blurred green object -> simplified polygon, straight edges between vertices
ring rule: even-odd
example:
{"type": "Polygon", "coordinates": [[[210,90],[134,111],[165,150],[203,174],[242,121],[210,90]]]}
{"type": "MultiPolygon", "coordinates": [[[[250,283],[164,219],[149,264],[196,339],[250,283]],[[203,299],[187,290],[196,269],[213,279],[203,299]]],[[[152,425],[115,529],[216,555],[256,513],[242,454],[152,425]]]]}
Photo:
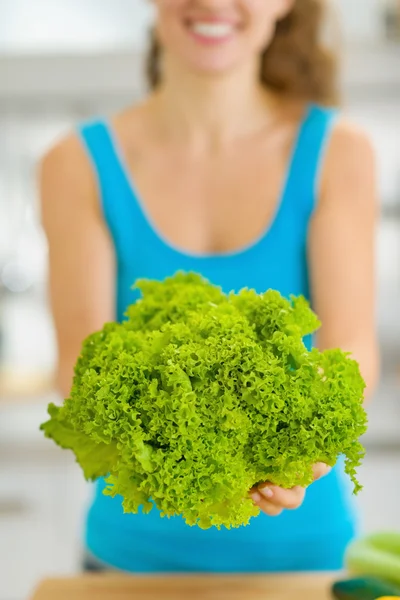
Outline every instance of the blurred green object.
{"type": "Polygon", "coordinates": [[[380,579],[400,585],[400,533],[389,532],[372,534],[354,542],[350,545],[346,554],[346,565],[349,571],[354,574],[380,578],[380,579]]]}
{"type": "Polygon", "coordinates": [[[332,587],[333,596],[338,600],[376,600],[385,597],[397,597],[400,593],[400,587],[385,582],[377,578],[366,577],[362,578],[336,582],[332,587]]]}

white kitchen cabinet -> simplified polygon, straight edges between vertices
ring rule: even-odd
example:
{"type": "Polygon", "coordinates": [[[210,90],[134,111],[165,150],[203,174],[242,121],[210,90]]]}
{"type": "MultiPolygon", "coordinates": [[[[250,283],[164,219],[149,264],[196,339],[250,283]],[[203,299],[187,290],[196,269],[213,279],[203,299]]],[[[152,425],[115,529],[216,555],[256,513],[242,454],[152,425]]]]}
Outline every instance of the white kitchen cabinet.
{"type": "Polygon", "coordinates": [[[90,490],[74,461],[71,453],[60,450],[42,436],[38,428],[45,417],[44,403],[33,406],[0,406],[0,565],[1,575],[0,600],[24,600],[41,578],[49,574],[70,574],[78,569],[81,550],[81,537],[83,513],[90,490]]]}

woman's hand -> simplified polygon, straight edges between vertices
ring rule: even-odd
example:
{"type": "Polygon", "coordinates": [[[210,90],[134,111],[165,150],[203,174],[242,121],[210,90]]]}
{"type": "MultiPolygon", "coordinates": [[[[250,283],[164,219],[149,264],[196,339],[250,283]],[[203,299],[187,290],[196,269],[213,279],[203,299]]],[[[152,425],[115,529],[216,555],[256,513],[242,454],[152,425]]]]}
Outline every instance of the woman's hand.
{"type": "MultiPolygon", "coordinates": [[[[286,509],[292,510],[297,509],[303,504],[306,492],[306,488],[298,486],[291,489],[285,489],[268,483],[264,483],[251,490],[250,495],[257,506],[266,514],[270,516],[278,516],[286,509]]],[[[331,468],[323,463],[318,463],[313,467],[314,477],[315,482],[329,473],[331,468]]]]}

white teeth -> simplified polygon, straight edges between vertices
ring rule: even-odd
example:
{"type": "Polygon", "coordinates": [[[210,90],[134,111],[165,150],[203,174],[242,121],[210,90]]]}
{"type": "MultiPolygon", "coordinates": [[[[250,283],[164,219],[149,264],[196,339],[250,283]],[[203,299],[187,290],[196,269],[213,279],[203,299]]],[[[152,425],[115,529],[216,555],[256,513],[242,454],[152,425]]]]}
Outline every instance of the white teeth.
{"type": "Polygon", "coordinates": [[[214,38],[215,39],[222,38],[226,37],[232,33],[233,29],[232,25],[227,23],[204,23],[198,22],[192,24],[191,28],[193,32],[204,37],[214,38]]]}

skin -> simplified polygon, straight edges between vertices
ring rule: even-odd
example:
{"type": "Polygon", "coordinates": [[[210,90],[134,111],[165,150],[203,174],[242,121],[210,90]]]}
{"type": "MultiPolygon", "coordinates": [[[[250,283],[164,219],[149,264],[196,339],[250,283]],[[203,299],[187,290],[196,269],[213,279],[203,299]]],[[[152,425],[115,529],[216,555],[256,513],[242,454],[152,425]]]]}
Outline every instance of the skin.
{"type": "MultiPolygon", "coordinates": [[[[163,84],[143,103],[115,115],[111,124],[136,188],[158,231],[175,246],[193,253],[226,252],[246,246],[259,236],[273,216],[285,176],[288,160],[305,106],[278,98],[260,86],[257,76],[259,53],[273,37],[276,22],[292,7],[288,0],[157,0],[158,15],[157,30],[163,49],[163,84]],[[192,24],[209,20],[232,24],[228,38],[211,45],[193,35],[192,24]]],[[[339,347],[350,352],[359,363],[370,396],[378,377],[378,356],[374,317],[374,239],[377,210],[374,156],[368,138],[352,125],[341,120],[335,125],[325,158],[318,193],[318,206],[309,231],[309,260],[313,305],[323,324],[316,341],[321,349],[339,347]]],[[[87,157],[78,139],[72,134],[57,144],[42,160],[40,178],[43,220],[49,243],[51,299],[59,346],[58,387],[65,397],[69,393],[74,365],[84,338],[115,318],[115,253],[107,228],[102,218],[95,178],[87,157]]],[[[251,491],[253,499],[266,514],[276,516],[286,509],[295,509],[302,505],[307,490],[297,487],[287,491],[267,483],[251,491]]],[[[319,463],[314,468],[315,481],[327,474],[330,468],[319,463]]]]}

